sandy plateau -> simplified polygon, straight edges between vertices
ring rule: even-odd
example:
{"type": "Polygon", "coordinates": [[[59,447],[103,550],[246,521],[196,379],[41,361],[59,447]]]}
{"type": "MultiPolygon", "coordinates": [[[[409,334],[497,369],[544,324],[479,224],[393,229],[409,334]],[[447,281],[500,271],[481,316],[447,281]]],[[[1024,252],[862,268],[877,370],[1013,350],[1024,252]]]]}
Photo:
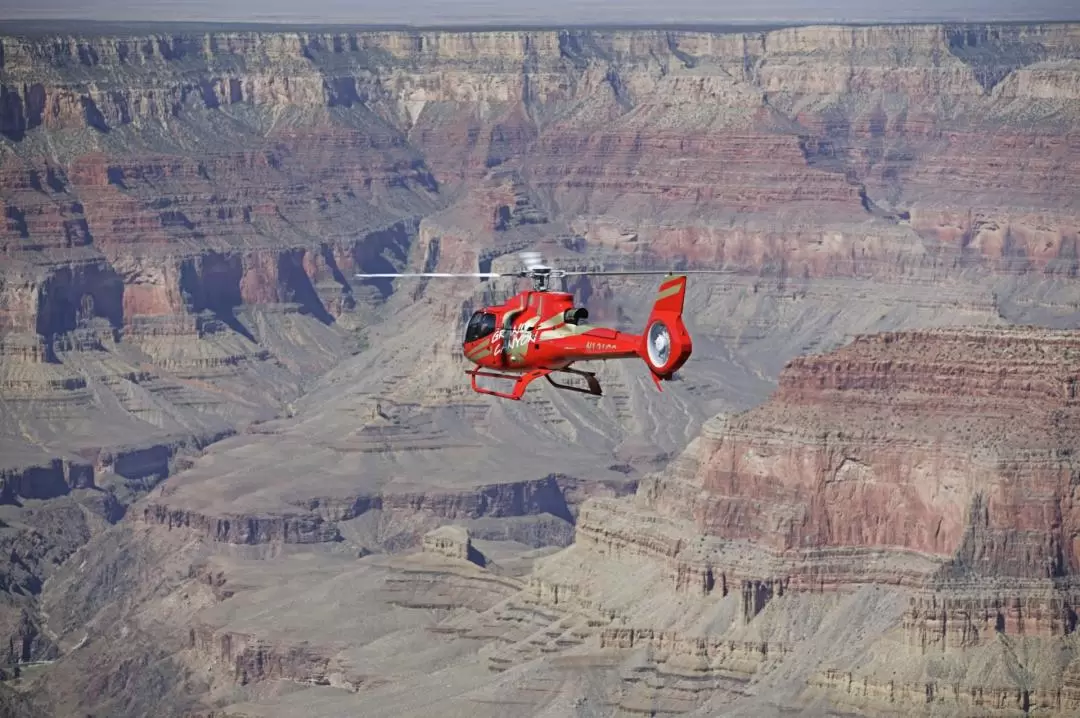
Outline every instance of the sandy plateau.
{"type": "MultiPolygon", "coordinates": [[[[207,718],[573,716],[1071,716],[1080,710],[1080,26],[974,24],[713,31],[621,30],[433,31],[129,28],[4,29],[0,42],[0,589],[0,715],[207,718]],[[639,361],[596,365],[606,395],[596,399],[535,384],[521,403],[470,392],[459,347],[465,318],[522,286],[500,281],[357,282],[354,272],[516,270],[516,253],[530,247],[566,268],[728,268],[730,275],[690,278],[686,316],[696,353],[660,394],[639,361]]],[[[594,322],[640,331],[656,289],[654,281],[586,279],[570,284],[594,322]]]]}

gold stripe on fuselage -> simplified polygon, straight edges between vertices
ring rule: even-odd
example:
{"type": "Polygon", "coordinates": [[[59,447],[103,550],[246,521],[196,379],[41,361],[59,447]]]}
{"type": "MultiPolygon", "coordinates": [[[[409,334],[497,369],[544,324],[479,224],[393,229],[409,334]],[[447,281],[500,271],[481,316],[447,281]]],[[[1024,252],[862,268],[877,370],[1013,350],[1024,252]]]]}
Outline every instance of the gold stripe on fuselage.
{"type": "Polygon", "coordinates": [[[553,329],[565,323],[564,317],[562,313],[559,313],[548,318],[538,325],[537,330],[542,329],[544,330],[553,329]]]}
{"type": "Polygon", "coordinates": [[[543,342],[561,339],[586,333],[593,327],[568,324],[564,323],[551,329],[547,330],[540,334],[538,341],[543,342]]]}

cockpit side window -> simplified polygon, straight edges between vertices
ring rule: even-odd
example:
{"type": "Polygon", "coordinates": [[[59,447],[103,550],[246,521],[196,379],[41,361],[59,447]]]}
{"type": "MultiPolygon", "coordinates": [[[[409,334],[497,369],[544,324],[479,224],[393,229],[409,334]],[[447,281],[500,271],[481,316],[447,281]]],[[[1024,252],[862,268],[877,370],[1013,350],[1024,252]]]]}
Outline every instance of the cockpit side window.
{"type": "Polygon", "coordinates": [[[474,342],[487,336],[494,332],[496,327],[496,318],[494,314],[488,312],[478,311],[472,315],[467,326],[464,343],[469,343],[474,342]]]}

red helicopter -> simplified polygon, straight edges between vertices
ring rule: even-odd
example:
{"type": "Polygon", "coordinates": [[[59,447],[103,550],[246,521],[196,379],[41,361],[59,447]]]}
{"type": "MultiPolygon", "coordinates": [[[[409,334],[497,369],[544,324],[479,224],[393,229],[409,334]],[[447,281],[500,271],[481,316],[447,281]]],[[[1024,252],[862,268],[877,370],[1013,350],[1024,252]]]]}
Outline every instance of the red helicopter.
{"type": "Polygon", "coordinates": [[[520,401],[530,382],[543,377],[556,388],[601,396],[602,390],[594,373],[571,367],[575,362],[639,357],[644,360],[658,389],[662,380],[670,380],[689,358],[692,351],[692,340],[682,320],[687,273],[729,273],[723,270],[692,270],[675,273],[667,270],[567,271],[543,265],[540,252],[520,252],[525,269],[508,273],[380,273],[355,275],[358,279],[415,277],[460,278],[520,277],[533,279],[533,289],[520,292],[502,304],[485,307],[474,312],[465,329],[462,353],[477,367],[467,370],[474,392],[520,401]],[[569,276],[624,276],[651,275],[668,275],[660,286],[643,334],[639,335],[587,324],[588,311],[583,307],[575,307],[573,295],[564,291],[550,291],[551,279],[569,276]],[[509,393],[477,386],[477,377],[514,380],[515,384],[509,393]],[[587,389],[557,382],[550,375],[557,371],[584,377],[587,389]]]}

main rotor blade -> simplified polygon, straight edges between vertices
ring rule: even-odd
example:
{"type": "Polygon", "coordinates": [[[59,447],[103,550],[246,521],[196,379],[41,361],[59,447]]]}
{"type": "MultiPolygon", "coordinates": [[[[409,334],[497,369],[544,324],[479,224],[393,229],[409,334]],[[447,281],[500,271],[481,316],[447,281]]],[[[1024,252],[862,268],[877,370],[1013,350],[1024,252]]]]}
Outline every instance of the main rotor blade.
{"type": "Polygon", "coordinates": [[[370,273],[366,274],[355,274],[354,277],[359,278],[389,278],[412,277],[465,278],[488,278],[508,276],[516,276],[512,274],[492,273],[370,273]]]}
{"type": "Polygon", "coordinates": [[[689,269],[687,270],[600,270],[566,271],[560,273],[568,276],[573,275],[577,276],[586,275],[590,276],[637,275],[666,275],[701,274],[733,274],[735,270],[703,270],[689,269]]]}
{"type": "Polygon", "coordinates": [[[525,251],[520,251],[518,254],[522,264],[526,269],[527,271],[537,267],[544,267],[543,256],[541,252],[534,250],[527,250],[525,251]]]}

